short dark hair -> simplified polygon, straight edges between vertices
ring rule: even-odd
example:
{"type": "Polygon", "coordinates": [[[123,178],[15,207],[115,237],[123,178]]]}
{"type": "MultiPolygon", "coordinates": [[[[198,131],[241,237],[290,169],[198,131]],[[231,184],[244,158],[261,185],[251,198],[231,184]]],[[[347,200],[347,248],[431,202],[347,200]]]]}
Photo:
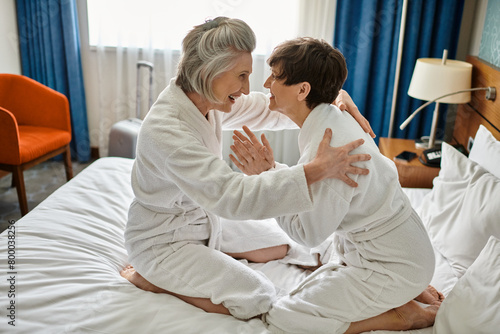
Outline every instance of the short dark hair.
{"type": "Polygon", "coordinates": [[[279,80],[284,80],[284,85],[293,85],[302,82],[308,82],[311,86],[311,90],[306,99],[307,106],[312,109],[321,103],[333,103],[343,85],[347,76],[347,69],[345,59],[341,52],[333,47],[325,41],[307,37],[303,37],[283,42],[278,45],[273,51],[267,62],[269,66],[277,68],[279,72],[276,77],[279,80]]]}

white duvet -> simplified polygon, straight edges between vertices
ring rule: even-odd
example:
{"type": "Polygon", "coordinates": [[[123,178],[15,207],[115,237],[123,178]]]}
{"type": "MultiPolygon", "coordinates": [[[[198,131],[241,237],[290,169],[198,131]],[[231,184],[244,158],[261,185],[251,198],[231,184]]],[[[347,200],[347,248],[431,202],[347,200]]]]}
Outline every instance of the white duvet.
{"type": "MultiPolygon", "coordinates": [[[[127,211],[133,196],[130,185],[130,172],[133,160],[121,158],[101,158],[54,193],[42,203],[0,235],[0,270],[2,277],[0,281],[0,333],[228,333],[268,333],[265,325],[258,319],[243,321],[230,316],[206,313],[172,296],[141,291],[119,275],[119,271],[127,265],[127,255],[123,245],[123,233],[127,218],[127,211]]],[[[294,266],[273,261],[265,264],[248,264],[253,268],[264,273],[281,289],[290,290],[310,273],[294,266]]],[[[432,284],[447,295],[457,280],[445,259],[438,256],[436,272],[432,284]]],[[[426,190],[409,189],[408,193],[414,204],[418,203],[426,190]]],[[[412,333],[431,333],[433,329],[429,328],[412,333]]]]}

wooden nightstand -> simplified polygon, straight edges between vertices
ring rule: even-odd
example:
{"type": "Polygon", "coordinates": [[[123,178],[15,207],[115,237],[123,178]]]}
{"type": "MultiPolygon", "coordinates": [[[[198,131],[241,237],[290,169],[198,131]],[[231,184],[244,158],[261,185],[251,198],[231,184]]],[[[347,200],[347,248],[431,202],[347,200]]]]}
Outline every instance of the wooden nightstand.
{"type": "Polygon", "coordinates": [[[379,149],[382,154],[395,162],[399,175],[400,182],[403,187],[414,188],[431,188],[433,179],[438,176],[440,168],[430,167],[423,165],[418,158],[425,149],[416,149],[414,140],[387,138],[380,138],[379,143],[379,149]],[[402,162],[394,161],[394,157],[405,150],[417,153],[417,157],[411,161],[406,163],[402,162]]]}

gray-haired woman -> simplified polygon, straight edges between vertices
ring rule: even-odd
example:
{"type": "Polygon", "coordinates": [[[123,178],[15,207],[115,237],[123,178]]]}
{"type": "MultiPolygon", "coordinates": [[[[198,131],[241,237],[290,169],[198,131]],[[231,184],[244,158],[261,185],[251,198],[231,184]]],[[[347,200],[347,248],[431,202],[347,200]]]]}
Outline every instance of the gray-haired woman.
{"type": "MultiPolygon", "coordinates": [[[[125,236],[131,266],[121,274],[142,289],[169,293],[207,311],[230,314],[243,320],[267,312],[276,297],[275,287],[267,279],[220,250],[221,232],[220,217],[236,219],[263,219],[312,209],[313,205],[308,186],[325,178],[339,178],[352,185],[356,185],[346,174],[365,174],[369,171],[350,165],[355,162],[370,159],[369,155],[347,155],[350,151],[361,145],[363,141],[356,141],[340,148],[329,147],[331,132],[327,130],[314,161],[278,172],[249,177],[233,171],[221,158],[221,127],[239,128],[245,124],[254,129],[279,129],[294,125],[286,117],[268,109],[268,99],[263,93],[249,93],[249,76],[252,71],[252,52],[255,46],[255,36],[251,29],[241,20],[220,17],[195,27],[183,40],[183,52],[178,70],[178,75],[160,95],[143,122],[137,145],[137,154],[132,173],[132,182],[135,198],[130,207],[125,236]]],[[[251,251],[242,255],[250,260],[265,261],[284,256],[282,244],[261,250],[251,251]]],[[[358,112],[356,117],[364,119],[358,112]]]]}

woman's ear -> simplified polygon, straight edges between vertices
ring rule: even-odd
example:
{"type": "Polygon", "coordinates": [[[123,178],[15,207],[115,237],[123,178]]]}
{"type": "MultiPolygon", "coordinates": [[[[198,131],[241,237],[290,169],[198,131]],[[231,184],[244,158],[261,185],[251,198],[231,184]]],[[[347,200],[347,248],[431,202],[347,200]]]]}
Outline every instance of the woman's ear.
{"type": "Polygon", "coordinates": [[[299,92],[298,90],[298,95],[297,97],[299,101],[305,101],[305,100],[310,92],[311,88],[311,84],[310,86],[309,82],[303,82],[298,84],[299,92]]]}

